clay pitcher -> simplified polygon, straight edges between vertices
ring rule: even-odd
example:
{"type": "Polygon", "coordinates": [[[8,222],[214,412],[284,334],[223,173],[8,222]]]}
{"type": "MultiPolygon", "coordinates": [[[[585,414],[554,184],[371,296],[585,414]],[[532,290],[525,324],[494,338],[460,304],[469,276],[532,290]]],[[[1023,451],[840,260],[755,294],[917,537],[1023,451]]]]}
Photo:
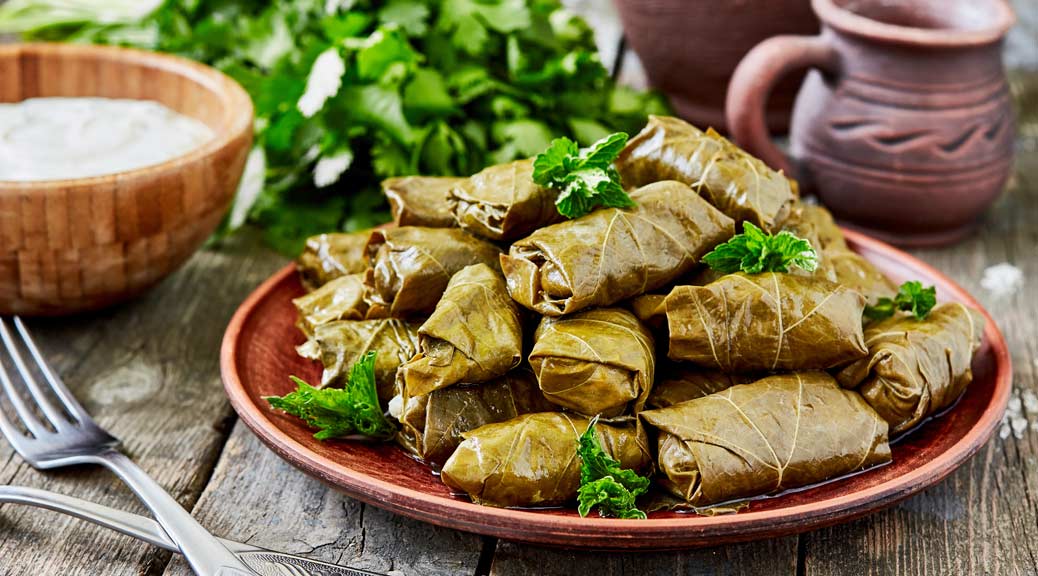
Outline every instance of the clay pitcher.
{"type": "Polygon", "coordinates": [[[970,233],[987,207],[999,196],[1010,173],[1015,129],[1009,91],[1001,59],[1002,38],[1014,22],[1013,12],[1003,0],[812,0],[812,5],[823,25],[819,36],[778,36],[762,42],[750,52],[735,71],[725,107],[734,140],[767,163],[796,176],[804,189],[815,193],[839,220],[887,241],[910,246],[948,244],[970,233]],[[762,112],[771,87],[787,73],[807,67],[812,68],[796,99],[790,135],[791,162],[769,139],[762,112]]]}

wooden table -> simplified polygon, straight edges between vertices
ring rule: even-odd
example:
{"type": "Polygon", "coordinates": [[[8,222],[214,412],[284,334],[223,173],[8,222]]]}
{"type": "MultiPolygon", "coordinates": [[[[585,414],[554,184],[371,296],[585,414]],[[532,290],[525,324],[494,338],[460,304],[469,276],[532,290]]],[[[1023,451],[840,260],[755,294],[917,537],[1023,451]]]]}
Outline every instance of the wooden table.
{"type": "MultiPolygon", "coordinates": [[[[189,264],[139,300],[110,310],[76,318],[31,321],[43,351],[92,414],[124,441],[127,451],[206,526],[219,535],[263,546],[396,575],[637,575],[718,574],[791,575],[820,574],[1033,575],[1038,573],[1038,413],[1026,413],[1030,426],[1020,436],[994,437],[980,453],[941,484],[886,511],[840,526],[780,539],[677,553],[617,554],[571,552],[514,544],[422,524],[346,498],[295,470],[269,451],[235,418],[221,391],[217,352],[227,320],[247,293],[286,261],[264,248],[255,234],[245,232],[217,250],[201,251],[189,264]]],[[[1022,109],[1016,173],[1004,197],[993,207],[976,236],[952,248],[915,252],[972,292],[990,311],[1009,340],[1014,362],[1014,398],[1026,391],[1038,392],[1038,141],[1038,76],[1016,75],[1013,85],[1022,109]],[[984,268],[1007,261],[1024,270],[1025,285],[1013,295],[996,297],[979,285],[984,268]]],[[[183,560],[121,535],[45,511],[7,505],[0,508],[0,575],[190,574],[183,560]]],[[[50,489],[145,514],[145,510],[112,475],[93,468],[40,474],[21,461],[5,443],[0,442],[0,482],[50,489]]],[[[609,12],[597,12],[600,33],[617,34],[619,29],[609,12]]]]}

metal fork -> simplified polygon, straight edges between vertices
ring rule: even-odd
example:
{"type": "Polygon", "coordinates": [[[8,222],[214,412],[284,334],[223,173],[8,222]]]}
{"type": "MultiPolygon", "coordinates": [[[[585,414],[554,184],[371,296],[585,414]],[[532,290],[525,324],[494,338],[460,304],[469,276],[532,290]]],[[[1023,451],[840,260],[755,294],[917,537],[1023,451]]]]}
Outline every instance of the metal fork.
{"type": "Polygon", "coordinates": [[[20,318],[14,317],[13,322],[22,344],[29,353],[53,394],[60,402],[60,407],[45,393],[28,367],[6,321],[0,317],[0,338],[29,395],[50,426],[40,419],[28,405],[4,366],[0,362],[0,382],[7,400],[29,434],[24,434],[0,408],[0,430],[17,452],[36,469],[43,470],[83,464],[96,464],[108,468],[130,487],[150,510],[170,538],[179,548],[196,574],[203,576],[247,576],[256,574],[199,523],[135,463],[119,451],[119,441],[98,425],[76,400],[61,380],[46,363],[20,318]]]}
{"type": "MultiPolygon", "coordinates": [[[[152,519],[76,498],[43,490],[28,487],[0,485],[0,503],[24,504],[63,513],[131,536],[173,552],[179,552],[178,548],[152,519]]],[[[229,540],[221,539],[222,543],[245,563],[261,575],[274,576],[388,576],[376,572],[336,565],[229,540]]]]}

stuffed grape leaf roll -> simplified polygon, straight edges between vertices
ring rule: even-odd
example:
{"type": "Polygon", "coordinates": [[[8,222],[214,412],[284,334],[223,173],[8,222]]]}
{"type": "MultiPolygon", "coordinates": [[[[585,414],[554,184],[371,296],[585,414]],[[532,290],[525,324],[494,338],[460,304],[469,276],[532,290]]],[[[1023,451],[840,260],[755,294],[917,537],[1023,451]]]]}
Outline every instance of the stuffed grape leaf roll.
{"type": "Polygon", "coordinates": [[[643,323],[655,330],[659,330],[666,327],[666,310],[665,301],[668,294],[643,294],[632,299],[628,302],[628,306],[634,315],[643,323]]]}
{"type": "Polygon", "coordinates": [[[735,272],[705,286],[676,286],[666,300],[670,345],[668,356],[672,359],[691,362],[730,373],[833,368],[865,356],[867,352],[862,331],[862,314],[865,302],[861,294],[822,279],[781,273],[745,274],[735,272]]]}
{"type": "Polygon", "coordinates": [[[555,205],[556,191],[536,185],[533,180],[533,159],[527,159],[489,167],[452,187],[447,195],[447,204],[459,226],[471,233],[491,240],[508,242],[525,236],[537,229],[564,220],[555,205]]]}
{"type": "Polygon", "coordinates": [[[823,372],[805,372],[771,376],[750,384],[734,386],[724,391],[662,409],[642,412],[640,416],[648,424],[658,429],[658,465],[665,475],[664,486],[694,506],[705,506],[809,485],[887,462],[891,459],[886,423],[858,394],[840,388],[830,375],[823,372]]]}
{"type": "Polygon", "coordinates": [[[629,407],[636,412],[641,410],[652,387],[655,365],[654,344],[652,335],[631,312],[620,308],[598,308],[559,318],[545,317],[537,328],[529,361],[543,393],[553,403],[585,415],[614,417],[626,412],[629,407]]]}
{"type": "Polygon", "coordinates": [[[857,291],[866,297],[867,304],[875,305],[881,297],[893,298],[898,290],[897,286],[877,269],[871,262],[849,248],[840,229],[826,209],[820,206],[800,205],[795,211],[794,222],[791,226],[797,234],[808,234],[817,239],[819,249],[820,268],[839,284],[857,291]]]}
{"type": "Polygon", "coordinates": [[[450,189],[466,179],[454,177],[408,176],[391,178],[383,181],[382,188],[390,206],[390,211],[396,226],[420,226],[438,228],[449,228],[457,225],[448,207],[447,196],[450,189]]]}
{"type": "Polygon", "coordinates": [[[822,251],[831,250],[845,251],[850,249],[841,230],[828,210],[821,206],[797,202],[794,208],[793,214],[790,219],[795,227],[804,227],[812,229],[819,246],[822,251]]]}
{"type": "Polygon", "coordinates": [[[392,319],[357,321],[339,321],[317,326],[309,340],[296,349],[300,356],[321,362],[324,369],[319,387],[343,387],[348,378],[350,367],[369,351],[376,351],[375,378],[380,400],[385,404],[395,395],[395,380],[398,367],[418,353],[418,324],[392,319]]]}
{"type": "Polygon", "coordinates": [[[404,318],[414,316],[426,316],[432,312],[454,274],[467,266],[483,262],[498,270],[500,249],[488,242],[476,238],[457,228],[400,227],[373,231],[366,249],[371,266],[367,272],[365,282],[369,309],[368,316],[378,318],[385,317],[404,318]]]}
{"type": "Polygon", "coordinates": [[[747,220],[768,232],[776,232],[788,215],[796,197],[789,180],[780,172],[774,171],[761,161],[736,146],[711,129],[704,132],[682,120],[672,117],[650,116],[647,126],[629,142],[615,162],[625,187],[632,188],[664,180],[677,180],[689,185],[719,210],[740,223],[747,220]]]}
{"type": "Polygon", "coordinates": [[[522,358],[522,325],[518,307],[509,296],[501,273],[484,263],[465,267],[453,276],[431,316],[419,328],[419,353],[400,368],[400,375],[410,396],[418,396],[458,383],[479,383],[502,375],[518,365],[522,358]]]}
{"type": "Polygon", "coordinates": [[[829,266],[835,274],[837,283],[860,293],[865,297],[868,304],[875,305],[882,298],[893,298],[898,292],[897,286],[877,269],[874,265],[860,255],[850,250],[836,252],[828,251],[824,254],[829,266]]]}
{"type": "Polygon", "coordinates": [[[901,433],[915,426],[928,416],[952,405],[965,390],[972,379],[971,362],[981,343],[985,319],[979,312],[960,303],[955,302],[941,304],[933,308],[922,321],[908,315],[899,315],[870,324],[863,335],[870,354],[846,367],[837,374],[837,379],[844,387],[857,389],[865,400],[889,423],[893,434],[901,433]]]}
{"type": "Polygon", "coordinates": [[[745,384],[755,381],[755,377],[742,374],[728,374],[717,370],[701,368],[687,363],[673,362],[664,362],[657,372],[657,377],[646,403],[648,409],[664,408],[725,390],[739,384],[745,384]]]}
{"type": "Polygon", "coordinates": [[[307,335],[311,335],[316,326],[339,320],[361,320],[365,318],[367,307],[365,300],[364,273],[358,273],[338,277],[322,285],[313,291],[292,300],[299,313],[298,327],[307,335]]]}
{"type": "Polygon", "coordinates": [[[296,263],[304,287],[309,291],[313,290],[336,278],[347,275],[364,272],[367,267],[365,248],[371,232],[365,231],[353,233],[335,233],[316,235],[307,239],[303,250],[296,263]]]}
{"type": "MultiPolygon", "coordinates": [[[[441,472],[441,479],[449,487],[466,492],[476,503],[501,507],[560,505],[575,499],[580,485],[581,463],[577,453],[578,438],[590,424],[589,419],[558,412],[543,412],[523,415],[505,422],[489,424],[463,434],[465,439],[447,461],[441,472]]],[[[639,424],[620,426],[599,423],[595,428],[604,451],[626,468],[642,471],[651,467],[652,461],[645,432],[639,424]]]]}
{"type": "Polygon", "coordinates": [[[461,384],[416,397],[400,398],[401,413],[398,418],[401,424],[398,440],[411,453],[436,468],[441,468],[463,439],[462,434],[490,423],[503,422],[524,414],[554,410],[554,405],[547,401],[538,388],[533,374],[527,369],[519,368],[503,376],[481,384],[461,384]]]}
{"type": "Polygon", "coordinates": [[[620,301],[667,285],[693,268],[701,256],[734,234],[734,223],[680,182],[668,181],[651,184],[632,193],[631,198],[638,204],[632,209],[600,209],[580,218],[545,227],[512,245],[508,254],[500,258],[511,296],[524,306],[546,316],[560,316],[594,306],[608,306],[620,301]]]}
{"type": "Polygon", "coordinates": [[[782,229],[793,234],[799,238],[807,241],[815,252],[817,265],[815,271],[809,271],[797,266],[790,267],[788,273],[806,276],[814,276],[823,278],[832,282],[837,282],[836,274],[824,252],[820,232],[814,222],[805,217],[805,206],[798,202],[783,225],[782,229]]]}

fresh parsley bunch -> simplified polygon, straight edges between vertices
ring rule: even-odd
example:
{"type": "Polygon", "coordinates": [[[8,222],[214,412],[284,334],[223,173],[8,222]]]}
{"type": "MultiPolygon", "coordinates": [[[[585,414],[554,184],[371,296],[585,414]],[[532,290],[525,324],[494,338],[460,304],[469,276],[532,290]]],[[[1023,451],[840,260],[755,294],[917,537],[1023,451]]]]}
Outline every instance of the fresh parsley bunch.
{"type": "Polygon", "coordinates": [[[578,454],[581,459],[581,482],[578,494],[578,512],[583,517],[587,515],[593,507],[598,507],[600,515],[626,519],[646,519],[646,514],[637,508],[636,501],[637,497],[647,492],[650,484],[649,479],[639,475],[633,470],[622,468],[620,463],[604,452],[598,439],[595,427],[599,417],[595,417],[591,421],[587,429],[578,439],[578,454]]]}
{"type": "Polygon", "coordinates": [[[723,273],[743,272],[749,274],[758,274],[764,272],[788,272],[792,265],[809,272],[815,271],[818,265],[818,255],[809,242],[800,238],[788,231],[782,231],[773,235],[765,232],[749,221],[744,221],[743,226],[743,233],[735,235],[728,241],[717,246],[702,259],[709,267],[723,273]]]}
{"type": "Polygon", "coordinates": [[[310,426],[319,430],[313,436],[320,440],[358,435],[384,440],[392,437],[397,428],[385,416],[379,404],[374,373],[376,352],[368,352],[351,367],[347,384],[341,389],[330,388],[316,389],[297,377],[291,376],[292,381],[298,386],[297,390],[282,397],[264,397],[273,408],[280,409],[305,421],[310,426]]]}
{"type": "Polygon", "coordinates": [[[561,134],[585,146],[615,131],[639,130],[648,114],[667,112],[661,98],[615,86],[598,57],[589,26],[554,0],[223,0],[155,0],[99,2],[92,0],[9,0],[0,7],[0,32],[19,32],[28,39],[117,44],[170,52],[208,63],[239,81],[251,95],[256,108],[256,142],[240,191],[225,228],[230,231],[249,220],[263,228],[268,242],[285,253],[297,253],[305,236],[324,231],[363,229],[387,218],[378,183],[383,178],[408,174],[469,175],[490,164],[535,156],[561,134]]]}

